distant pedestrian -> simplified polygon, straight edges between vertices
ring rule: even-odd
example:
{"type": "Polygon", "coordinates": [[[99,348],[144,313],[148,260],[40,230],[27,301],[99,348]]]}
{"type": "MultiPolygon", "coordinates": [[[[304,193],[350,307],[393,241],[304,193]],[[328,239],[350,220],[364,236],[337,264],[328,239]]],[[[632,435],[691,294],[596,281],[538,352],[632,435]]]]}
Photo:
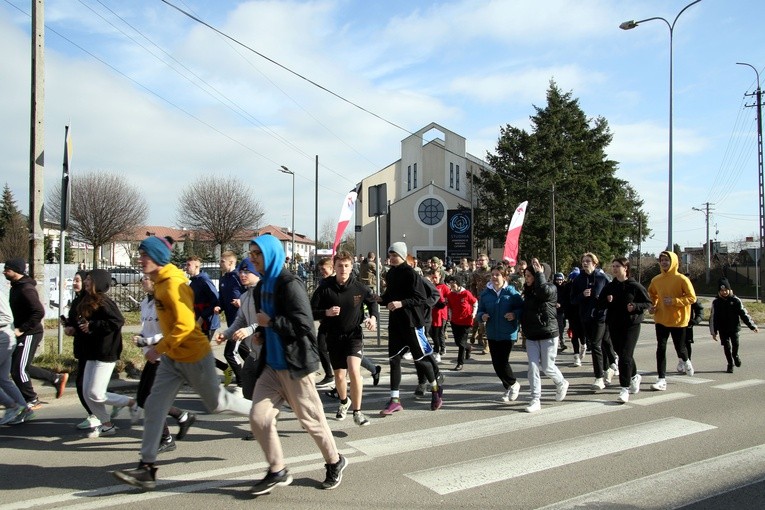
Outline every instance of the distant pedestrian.
{"type": "Polygon", "coordinates": [[[719,335],[727,362],[727,373],[733,373],[733,366],[740,367],[742,363],[739,354],[739,340],[740,322],[744,322],[747,327],[756,333],[760,331],[754,322],[740,299],[735,295],[727,278],[723,277],[718,282],[718,296],[713,300],[709,326],[712,337],[716,342],[719,335]]]}
{"type": "Polygon", "coordinates": [[[34,416],[34,412],[28,409],[27,404],[22,394],[10,376],[11,357],[16,347],[16,341],[11,326],[13,319],[9,302],[6,293],[0,289],[0,402],[5,408],[5,414],[0,420],[0,425],[24,423],[34,416]]]}
{"type": "Polygon", "coordinates": [[[65,373],[58,374],[32,365],[38,347],[43,338],[44,330],[42,322],[45,315],[45,310],[35,288],[36,282],[26,274],[26,262],[22,259],[16,258],[7,260],[4,267],[4,276],[10,283],[9,302],[14,320],[16,347],[12,355],[11,374],[14,381],[20,390],[28,405],[33,410],[40,406],[39,398],[33,387],[31,378],[40,379],[50,382],[56,389],[56,399],[63,395],[69,375],[65,373]]]}

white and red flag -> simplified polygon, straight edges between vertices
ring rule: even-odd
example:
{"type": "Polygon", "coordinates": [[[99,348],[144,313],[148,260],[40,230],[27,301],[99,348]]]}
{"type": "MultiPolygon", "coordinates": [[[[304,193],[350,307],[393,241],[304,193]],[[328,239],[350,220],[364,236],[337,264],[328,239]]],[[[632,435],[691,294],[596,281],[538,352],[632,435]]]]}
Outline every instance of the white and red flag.
{"type": "Polygon", "coordinates": [[[336,252],[337,248],[355,210],[355,204],[360,187],[360,183],[346,195],[341,209],[335,238],[332,250],[334,256],[336,252]]]}
{"type": "Polygon", "coordinates": [[[512,217],[508,230],[505,243],[503,255],[503,260],[509,261],[510,265],[514,265],[517,263],[517,259],[519,247],[519,240],[523,223],[524,222],[528,201],[523,201],[516,209],[512,217]]]}

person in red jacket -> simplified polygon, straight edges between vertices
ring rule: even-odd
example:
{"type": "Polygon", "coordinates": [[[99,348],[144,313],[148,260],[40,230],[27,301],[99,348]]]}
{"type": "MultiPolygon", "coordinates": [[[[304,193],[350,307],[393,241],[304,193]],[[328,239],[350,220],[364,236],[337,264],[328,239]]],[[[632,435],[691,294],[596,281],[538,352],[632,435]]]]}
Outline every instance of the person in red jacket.
{"type": "Polygon", "coordinates": [[[441,281],[442,275],[440,271],[436,270],[431,270],[428,276],[440,294],[440,299],[432,309],[431,314],[432,319],[431,326],[429,333],[433,342],[434,348],[434,355],[436,362],[441,362],[441,356],[445,354],[445,329],[448,318],[448,313],[446,297],[451,290],[446,284],[441,281]]]}
{"type": "Polygon", "coordinates": [[[460,371],[463,369],[464,360],[470,358],[471,347],[467,344],[469,331],[472,327],[476,314],[478,301],[476,297],[468,290],[461,286],[459,282],[455,276],[448,276],[445,281],[451,290],[447,297],[447,307],[449,311],[454,341],[458,348],[457,364],[453,370],[460,371]]]}

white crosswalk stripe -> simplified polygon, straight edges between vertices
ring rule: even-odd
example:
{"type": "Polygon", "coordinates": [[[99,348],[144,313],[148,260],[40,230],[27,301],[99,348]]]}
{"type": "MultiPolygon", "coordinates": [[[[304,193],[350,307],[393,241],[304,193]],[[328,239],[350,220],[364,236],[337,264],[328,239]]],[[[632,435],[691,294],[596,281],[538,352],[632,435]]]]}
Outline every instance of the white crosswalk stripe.
{"type": "Polygon", "coordinates": [[[678,418],[668,418],[647,423],[579,437],[580,441],[572,442],[568,440],[551,443],[517,451],[420,471],[406,474],[407,477],[441,495],[447,494],[513,478],[573,463],[585,461],[615,453],[714,429],[714,426],[678,418]]]}
{"type": "Polygon", "coordinates": [[[713,388],[725,390],[736,390],[744,388],[749,387],[765,384],[765,380],[759,379],[750,379],[748,380],[740,381],[736,382],[728,383],[712,386],[713,388]]]}
{"type": "Polygon", "coordinates": [[[627,501],[641,501],[641,508],[675,508],[684,507],[743,486],[738,481],[745,478],[748,485],[765,481],[765,476],[751,474],[753,466],[765,464],[765,444],[704,460],[644,477],[543,507],[537,510],[566,510],[570,509],[619,507],[627,501]],[[698,496],[698,487],[704,487],[702,495],[698,496]]]}

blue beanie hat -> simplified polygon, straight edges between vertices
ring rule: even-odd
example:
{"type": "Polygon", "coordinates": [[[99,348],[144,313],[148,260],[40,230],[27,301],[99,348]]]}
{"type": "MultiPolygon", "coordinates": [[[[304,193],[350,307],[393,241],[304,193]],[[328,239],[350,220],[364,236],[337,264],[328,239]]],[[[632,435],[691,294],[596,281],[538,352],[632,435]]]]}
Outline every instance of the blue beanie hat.
{"type": "Polygon", "coordinates": [[[238,267],[238,271],[247,271],[251,273],[256,273],[256,269],[255,269],[254,265],[249,257],[245,257],[239,265],[238,267]]]}
{"type": "Polygon", "coordinates": [[[156,236],[145,238],[139,245],[139,249],[145,252],[148,257],[158,265],[163,266],[169,264],[172,254],[171,248],[169,242],[156,236]]]}
{"type": "Polygon", "coordinates": [[[572,280],[580,274],[580,270],[578,267],[574,267],[572,271],[569,274],[568,279],[571,280],[572,280]]]}

